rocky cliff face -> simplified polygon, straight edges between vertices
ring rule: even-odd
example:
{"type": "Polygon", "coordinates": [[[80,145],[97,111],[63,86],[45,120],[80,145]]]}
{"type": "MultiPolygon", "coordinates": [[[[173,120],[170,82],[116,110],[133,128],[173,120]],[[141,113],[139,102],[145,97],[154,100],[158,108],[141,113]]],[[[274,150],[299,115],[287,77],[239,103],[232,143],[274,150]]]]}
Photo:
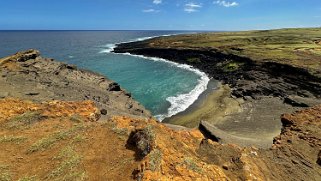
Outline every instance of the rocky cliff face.
{"type": "Polygon", "coordinates": [[[258,149],[254,147],[242,147],[231,144],[222,144],[206,139],[198,129],[184,129],[176,131],[150,118],[148,112],[131,98],[119,85],[99,75],[86,71],[77,69],[76,67],[40,57],[38,51],[30,50],[0,60],[1,71],[0,132],[0,180],[7,180],[155,180],[285,180],[321,180],[321,152],[321,106],[314,107],[291,114],[284,114],[281,119],[283,126],[282,133],[275,138],[273,146],[268,149],[258,149]]]}
{"type": "Polygon", "coordinates": [[[38,102],[52,100],[78,101],[85,100],[90,100],[94,101],[101,111],[103,116],[124,115],[135,115],[141,117],[150,117],[151,115],[144,107],[131,98],[131,94],[122,89],[118,84],[101,75],[86,70],[78,69],[76,66],[58,62],[52,59],[41,57],[39,51],[35,50],[29,50],[24,52],[20,52],[12,56],[0,59],[0,88],[0,98],[13,97],[31,100],[38,102]]]}
{"type": "MultiPolygon", "coordinates": [[[[230,85],[234,89],[232,94],[237,97],[241,97],[250,96],[254,98],[261,96],[267,96],[286,97],[290,95],[297,95],[303,97],[320,98],[321,86],[321,79],[311,74],[305,69],[291,66],[291,65],[273,62],[273,60],[268,60],[265,62],[255,62],[249,58],[237,56],[237,55],[223,53],[215,49],[205,48],[196,48],[192,49],[186,48],[178,48],[150,47],[150,41],[146,42],[136,42],[121,44],[114,50],[117,53],[130,53],[147,56],[164,58],[179,63],[191,65],[203,71],[213,78],[230,85]]],[[[157,41],[157,39],[151,41],[157,41]]]]}

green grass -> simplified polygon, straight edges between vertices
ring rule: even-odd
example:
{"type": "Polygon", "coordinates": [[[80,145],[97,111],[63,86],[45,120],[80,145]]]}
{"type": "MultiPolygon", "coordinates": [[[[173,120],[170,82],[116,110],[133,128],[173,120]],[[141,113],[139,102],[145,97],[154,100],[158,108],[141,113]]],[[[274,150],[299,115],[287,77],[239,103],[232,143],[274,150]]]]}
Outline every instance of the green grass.
{"type": "Polygon", "coordinates": [[[58,160],[61,162],[60,163],[57,167],[52,170],[46,178],[46,180],[60,180],[77,180],[81,181],[86,179],[86,172],[80,168],[82,159],[81,156],[71,147],[69,146],[65,148],[61,150],[61,151],[57,157],[54,157],[54,160],[58,160]]]}
{"type": "Polygon", "coordinates": [[[86,137],[79,134],[78,135],[74,137],[72,142],[73,144],[82,143],[88,139],[86,137]]]}
{"type": "Polygon", "coordinates": [[[41,180],[36,177],[38,176],[27,176],[22,178],[21,178],[17,181],[39,181],[41,180]]]}
{"type": "Polygon", "coordinates": [[[187,62],[194,63],[200,63],[201,62],[200,58],[194,57],[196,58],[189,58],[188,57],[187,62]]]}
{"type": "Polygon", "coordinates": [[[12,179],[9,167],[6,165],[4,165],[0,164],[0,181],[11,181],[12,179]]]}
{"type": "Polygon", "coordinates": [[[192,158],[186,157],[188,158],[185,158],[182,164],[183,164],[187,167],[186,168],[195,172],[200,173],[202,172],[202,168],[199,167],[192,158]]]}
{"type": "Polygon", "coordinates": [[[236,62],[229,62],[231,63],[227,63],[223,68],[223,71],[228,72],[232,72],[237,70],[241,67],[240,66],[244,65],[244,63],[236,62]]]}
{"type": "Polygon", "coordinates": [[[78,114],[75,114],[71,116],[70,119],[72,122],[79,123],[84,122],[83,119],[83,117],[78,114]]]}
{"type": "Polygon", "coordinates": [[[31,146],[27,151],[28,154],[39,151],[43,151],[50,147],[56,143],[60,141],[65,140],[71,137],[76,133],[79,131],[84,129],[85,127],[82,125],[78,125],[66,131],[60,131],[46,137],[38,141],[31,146]]]}
{"type": "MultiPolygon", "coordinates": [[[[270,61],[287,64],[299,67],[305,67],[315,74],[321,76],[321,61],[320,63],[321,55],[321,28],[304,28],[298,29],[284,29],[261,31],[226,32],[220,33],[208,33],[188,35],[181,35],[166,37],[162,37],[145,41],[145,46],[150,46],[160,48],[178,48],[195,49],[210,48],[228,54],[232,54],[244,57],[247,57],[255,61],[261,62],[262,61],[270,61]]],[[[194,62],[193,58],[188,61],[194,62]]]]}
{"type": "Polygon", "coordinates": [[[5,127],[9,129],[24,129],[30,127],[31,124],[35,123],[44,119],[44,115],[43,117],[40,112],[36,111],[28,111],[30,112],[25,112],[25,113],[11,118],[6,122],[5,127]]]}
{"type": "Polygon", "coordinates": [[[20,144],[27,140],[27,139],[26,137],[16,136],[3,136],[1,137],[0,138],[0,143],[7,143],[20,144]]]}
{"type": "Polygon", "coordinates": [[[158,149],[154,149],[149,155],[149,169],[152,171],[156,171],[160,169],[161,162],[162,158],[162,154],[160,150],[158,149]]]}

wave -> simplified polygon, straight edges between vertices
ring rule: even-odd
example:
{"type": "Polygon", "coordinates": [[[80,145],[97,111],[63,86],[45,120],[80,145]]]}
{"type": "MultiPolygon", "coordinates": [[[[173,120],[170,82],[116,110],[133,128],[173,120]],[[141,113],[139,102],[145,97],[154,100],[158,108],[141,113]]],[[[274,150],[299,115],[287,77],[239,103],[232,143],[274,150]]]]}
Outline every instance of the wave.
{"type": "Polygon", "coordinates": [[[169,97],[166,99],[170,104],[171,105],[168,109],[168,110],[167,114],[154,115],[160,121],[164,120],[164,119],[175,115],[179,113],[184,111],[194,103],[198,98],[207,88],[208,82],[209,84],[210,78],[205,74],[207,73],[202,72],[198,69],[192,67],[192,66],[185,64],[181,64],[170,61],[162,58],[150,57],[140,55],[136,55],[128,53],[121,53],[119,54],[130,56],[141,58],[154,61],[160,61],[165,62],[172,65],[195,73],[200,76],[197,86],[191,91],[188,93],[184,94],[180,94],[176,96],[169,97]]]}
{"type": "MultiPolygon", "coordinates": [[[[176,96],[169,97],[166,99],[170,104],[171,105],[168,109],[167,114],[162,114],[154,116],[160,121],[184,111],[194,103],[198,98],[207,88],[208,82],[209,84],[210,78],[203,72],[202,72],[198,69],[192,67],[192,66],[185,64],[181,64],[177,63],[161,58],[153,57],[149,57],[140,55],[136,55],[128,53],[118,53],[124,55],[137,57],[149,60],[156,61],[160,61],[165,62],[172,65],[195,73],[200,76],[197,86],[191,91],[188,93],[184,94],[180,94],[176,96]]],[[[170,34],[168,35],[155,36],[138,38],[130,41],[120,43],[128,43],[133,42],[142,41],[158,37],[163,37],[177,35],[179,34],[170,34]]],[[[108,44],[104,46],[107,48],[99,52],[101,53],[113,53],[114,48],[116,48],[118,43],[114,43],[116,44],[108,44]]]]}
{"type": "Polygon", "coordinates": [[[102,47],[105,48],[98,53],[113,53],[114,48],[118,47],[117,46],[117,44],[127,43],[136,42],[142,41],[158,37],[164,37],[176,35],[177,35],[181,34],[179,33],[175,34],[161,35],[156,36],[144,37],[138,38],[128,41],[122,42],[111,44],[107,44],[104,46],[102,47]]]}
{"type": "Polygon", "coordinates": [[[116,44],[108,44],[103,47],[105,48],[98,53],[113,53],[111,52],[115,49],[113,48],[116,48],[116,44]]]}

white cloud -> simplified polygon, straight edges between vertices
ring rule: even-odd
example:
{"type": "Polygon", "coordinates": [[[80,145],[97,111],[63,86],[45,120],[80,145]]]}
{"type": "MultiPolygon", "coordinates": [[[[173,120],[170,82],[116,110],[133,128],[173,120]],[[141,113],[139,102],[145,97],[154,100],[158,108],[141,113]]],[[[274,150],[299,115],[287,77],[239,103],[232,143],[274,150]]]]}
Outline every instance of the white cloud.
{"type": "Polygon", "coordinates": [[[156,4],[157,5],[162,3],[162,0],[153,0],[153,4],[156,4]]]}
{"type": "Polygon", "coordinates": [[[195,12],[199,10],[198,9],[202,8],[202,4],[192,3],[193,2],[185,4],[184,11],[188,12],[189,13],[195,12]]]}
{"type": "Polygon", "coordinates": [[[149,9],[145,9],[143,10],[142,11],[142,12],[147,13],[157,13],[161,10],[149,9]]]}
{"type": "Polygon", "coordinates": [[[217,4],[221,6],[228,7],[232,7],[240,5],[236,2],[230,2],[222,0],[218,0],[213,2],[215,3],[213,4],[217,4]]]}

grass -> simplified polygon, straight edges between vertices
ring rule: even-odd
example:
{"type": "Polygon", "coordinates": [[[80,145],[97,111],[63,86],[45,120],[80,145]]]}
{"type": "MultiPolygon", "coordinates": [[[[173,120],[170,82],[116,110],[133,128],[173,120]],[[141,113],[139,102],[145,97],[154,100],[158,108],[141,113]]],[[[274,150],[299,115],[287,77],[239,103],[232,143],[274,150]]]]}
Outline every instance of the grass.
{"type": "Polygon", "coordinates": [[[183,164],[186,165],[187,169],[191,170],[195,172],[200,173],[202,172],[202,170],[195,162],[192,158],[187,157],[187,158],[184,159],[183,164]]]}
{"type": "Polygon", "coordinates": [[[244,65],[244,63],[236,62],[229,62],[231,63],[227,63],[223,68],[223,71],[228,72],[232,72],[237,70],[241,67],[240,66],[244,65]]]}
{"type": "Polygon", "coordinates": [[[79,167],[81,162],[81,157],[77,153],[72,147],[69,146],[63,149],[62,149],[58,156],[53,159],[55,160],[59,160],[61,161],[59,165],[51,171],[49,175],[46,178],[46,180],[84,180],[86,179],[86,175],[85,171],[80,169],[79,167]]]}
{"type": "Polygon", "coordinates": [[[44,116],[42,116],[40,112],[36,111],[30,111],[25,113],[14,117],[9,119],[7,123],[5,125],[6,128],[11,129],[22,129],[30,127],[30,125],[34,123],[42,120],[43,118],[44,120],[44,116]]]}
{"type": "Polygon", "coordinates": [[[17,181],[38,181],[41,180],[36,177],[38,176],[27,176],[22,178],[21,178],[17,181]]]}
{"type": "Polygon", "coordinates": [[[149,155],[149,166],[150,170],[154,172],[155,171],[159,170],[160,168],[162,158],[162,154],[160,150],[158,149],[154,149],[149,155]]]}
{"type": "Polygon", "coordinates": [[[74,137],[72,143],[76,144],[77,143],[81,143],[87,140],[87,138],[79,134],[78,135],[74,137]]]}
{"type": "Polygon", "coordinates": [[[6,165],[1,165],[0,163],[0,181],[10,181],[12,180],[10,171],[8,166],[6,165]]]}
{"type": "Polygon", "coordinates": [[[20,144],[28,139],[26,137],[18,136],[3,136],[1,137],[0,138],[0,143],[9,143],[20,144]]]}
{"type": "Polygon", "coordinates": [[[194,57],[196,58],[189,58],[188,57],[187,62],[194,63],[200,63],[201,62],[200,58],[194,57]]]}
{"type": "MultiPolygon", "coordinates": [[[[232,54],[244,57],[247,57],[255,61],[261,62],[270,61],[306,68],[316,75],[321,76],[321,62],[319,61],[321,58],[321,28],[304,28],[300,29],[283,29],[263,31],[224,32],[220,33],[207,33],[188,35],[181,35],[166,37],[162,37],[146,41],[146,45],[149,46],[160,48],[164,47],[177,48],[197,49],[208,48],[214,49],[227,54],[232,54]],[[181,42],[178,45],[177,42],[181,42]]],[[[198,60],[193,58],[189,61],[196,61],[198,60]]]]}
{"type": "Polygon", "coordinates": [[[83,117],[78,114],[75,114],[71,116],[70,119],[72,122],[79,123],[84,122],[83,119],[83,117]]]}
{"type": "Polygon", "coordinates": [[[69,138],[74,135],[77,131],[84,129],[84,126],[82,125],[77,125],[70,129],[65,131],[60,131],[46,137],[40,140],[35,143],[28,149],[27,153],[31,153],[39,151],[43,151],[50,147],[56,143],[60,141],[65,140],[69,138]]]}

